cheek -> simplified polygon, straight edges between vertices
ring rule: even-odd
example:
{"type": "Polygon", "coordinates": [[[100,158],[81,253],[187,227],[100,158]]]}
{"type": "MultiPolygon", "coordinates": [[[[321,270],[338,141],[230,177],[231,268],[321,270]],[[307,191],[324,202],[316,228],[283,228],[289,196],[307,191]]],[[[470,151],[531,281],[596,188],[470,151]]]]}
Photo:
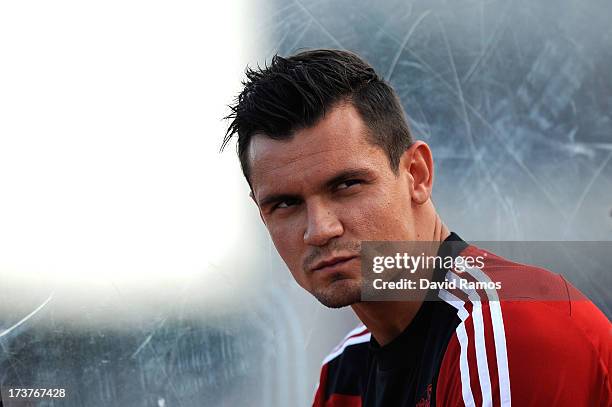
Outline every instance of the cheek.
{"type": "Polygon", "coordinates": [[[301,274],[302,266],[303,237],[300,233],[300,229],[292,224],[288,223],[282,223],[274,224],[275,223],[269,224],[268,230],[272,240],[279,254],[291,272],[294,276],[296,280],[299,280],[299,274],[301,274]]]}
{"type": "Polygon", "coordinates": [[[410,201],[405,194],[399,193],[402,191],[387,190],[382,191],[378,191],[367,198],[355,203],[352,207],[350,213],[350,224],[349,228],[358,239],[363,240],[405,240],[409,234],[412,212],[410,201]]]}

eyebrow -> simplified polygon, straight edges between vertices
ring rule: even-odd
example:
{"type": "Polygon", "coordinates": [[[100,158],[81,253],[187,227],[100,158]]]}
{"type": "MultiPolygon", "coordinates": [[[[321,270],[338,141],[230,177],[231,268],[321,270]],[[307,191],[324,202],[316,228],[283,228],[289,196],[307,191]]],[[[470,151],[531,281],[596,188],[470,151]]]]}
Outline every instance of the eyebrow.
{"type": "MultiPolygon", "coordinates": [[[[351,169],[345,170],[335,175],[323,183],[325,189],[330,189],[339,184],[350,179],[357,178],[372,178],[373,174],[370,170],[361,168],[351,169]]],[[[263,197],[259,202],[259,206],[263,208],[275,203],[281,202],[285,200],[292,200],[301,199],[301,196],[294,194],[270,194],[263,197]]]]}

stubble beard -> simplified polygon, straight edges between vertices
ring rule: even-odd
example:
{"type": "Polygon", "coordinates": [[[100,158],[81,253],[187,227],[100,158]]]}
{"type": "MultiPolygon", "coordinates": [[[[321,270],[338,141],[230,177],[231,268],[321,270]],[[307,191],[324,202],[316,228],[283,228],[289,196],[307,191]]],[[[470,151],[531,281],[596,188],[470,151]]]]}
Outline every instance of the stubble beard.
{"type": "MultiPolygon", "coordinates": [[[[361,301],[361,278],[347,278],[346,275],[339,274],[335,276],[330,276],[331,280],[325,286],[315,287],[311,293],[316,299],[325,306],[331,308],[340,308],[354,304],[361,301]]],[[[304,273],[308,273],[312,266],[317,260],[330,255],[331,253],[344,251],[357,254],[361,251],[361,241],[355,241],[341,242],[333,239],[325,248],[313,247],[308,256],[304,259],[303,266],[304,273]]]]}
{"type": "Polygon", "coordinates": [[[340,279],[330,283],[329,285],[315,289],[312,294],[320,303],[329,308],[336,309],[352,305],[361,301],[361,283],[353,279],[340,279]]]}

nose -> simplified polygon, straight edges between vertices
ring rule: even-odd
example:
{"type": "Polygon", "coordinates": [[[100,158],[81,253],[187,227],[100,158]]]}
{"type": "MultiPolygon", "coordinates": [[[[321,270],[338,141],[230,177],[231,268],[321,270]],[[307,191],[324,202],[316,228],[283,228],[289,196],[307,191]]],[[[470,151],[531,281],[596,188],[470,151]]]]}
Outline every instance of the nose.
{"type": "Polygon", "coordinates": [[[319,201],[315,202],[311,202],[307,204],[307,225],[304,234],[304,242],[309,245],[316,246],[323,246],[328,243],[331,239],[341,236],[344,232],[342,224],[331,208],[319,201]]]}

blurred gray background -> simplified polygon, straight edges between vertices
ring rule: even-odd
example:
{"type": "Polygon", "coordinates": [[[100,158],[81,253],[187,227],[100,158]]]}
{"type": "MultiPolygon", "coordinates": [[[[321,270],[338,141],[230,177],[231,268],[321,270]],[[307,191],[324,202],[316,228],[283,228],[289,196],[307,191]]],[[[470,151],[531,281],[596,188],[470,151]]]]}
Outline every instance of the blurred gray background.
{"type": "MultiPolygon", "coordinates": [[[[321,360],[356,322],[349,310],[327,311],[296,286],[276,253],[250,201],[231,150],[214,158],[224,132],[220,120],[238,87],[245,65],[265,64],[275,53],[286,55],[306,48],[329,47],[353,50],[369,61],[398,90],[415,136],[431,144],[436,165],[434,203],[449,227],[467,241],[505,240],[595,241],[601,257],[580,259],[560,270],[611,317],[611,262],[604,254],[612,239],[612,3],[602,0],[422,1],[261,1],[240,3],[219,17],[213,8],[200,9],[191,3],[165,9],[143,3],[127,12],[120,3],[108,3],[105,14],[113,24],[99,24],[101,34],[120,26],[122,36],[107,41],[105,35],[83,45],[100,51],[131,40],[135,42],[124,54],[105,53],[121,72],[139,59],[121,61],[143,45],[156,54],[151,83],[172,84],[182,76],[205,77],[208,72],[184,71],[192,62],[236,73],[221,80],[216,74],[194,84],[180,82],[198,101],[194,108],[182,103],[185,94],[170,95],[157,113],[140,118],[155,124],[175,102],[187,112],[154,134],[163,142],[158,156],[146,165],[155,170],[169,154],[203,163],[171,174],[152,201],[188,190],[202,191],[201,198],[187,196],[152,212],[151,221],[162,222],[180,212],[188,199],[218,200],[228,207],[190,207],[194,217],[181,220],[193,236],[209,236],[190,249],[194,268],[187,277],[175,277],[188,265],[156,261],[161,246],[139,253],[161,264],[153,277],[144,266],[135,279],[122,280],[132,269],[110,276],[102,272],[85,281],[59,278],[57,272],[43,273],[48,261],[30,243],[47,228],[34,223],[19,243],[28,260],[19,262],[11,256],[15,235],[2,228],[12,215],[5,208],[0,223],[4,245],[0,249],[0,385],[67,388],[68,399],[40,402],[40,406],[310,406],[321,360]],[[209,121],[212,127],[190,127],[194,140],[206,139],[206,143],[182,144],[182,120],[209,121]],[[215,21],[228,31],[170,30],[166,27],[198,27],[215,21]],[[38,261],[35,267],[45,278],[24,278],[27,263],[38,261]],[[172,61],[184,54],[194,58],[154,71],[161,61],[172,61]],[[219,55],[220,49],[240,49],[240,56],[230,61],[219,55]],[[218,250],[211,245],[216,241],[228,242],[225,251],[208,261],[218,250]],[[214,94],[207,90],[216,83],[228,91],[214,94]],[[219,237],[224,228],[233,228],[227,238],[219,237]],[[189,173],[193,183],[177,181],[189,173]],[[117,24],[114,14],[129,16],[117,24]],[[222,161],[226,172],[216,171],[222,161]]],[[[22,133],[5,131],[0,137],[0,149],[26,159],[29,151],[10,149],[22,133]]],[[[67,11],[87,22],[75,28],[74,35],[90,34],[86,23],[99,12],[68,6],[67,11]]],[[[22,189],[1,189],[0,200],[20,206],[22,189]]],[[[28,206],[22,216],[33,216],[47,206],[48,197],[28,206]]],[[[35,32],[33,42],[12,36],[27,47],[60,27],[51,24],[48,31],[35,32]]],[[[28,20],[32,11],[5,10],[5,18],[28,20]]],[[[94,113],[102,123],[118,120],[118,111],[94,113]]],[[[113,258],[119,249],[113,246],[97,253],[102,258],[113,258]]],[[[136,167],[149,150],[137,150],[131,157],[136,167]]],[[[154,227],[135,234],[134,240],[159,233],[154,227]]],[[[0,173],[0,182],[8,183],[19,171],[0,173]]],[[[75,269],[78,276],[90,275],[86,261],[75,269]]],[[[118,88],[113,101],[125,98],[125,87],[118,88]]],[[[83,171],[85,161],[69,168],[69,173],[83,171]]],[[[15,79],[4,73],[0,85],[7,86],[15,79]]],[[[130,208],[129,219],[141,213],[141,206],[130,208]]],[[[150,67],[146,64],[141,71],[131,73],[130,82],[150,67]]],[[[65,191],[51,190],[49,197],[58,199],[65,191]]],[[[15,106],[15,100],[5,97],[3,107],[15,106]]],[[[149,142],[151,133],[135,127],[149,142]]],[[[19,64],[15,56],[2,64],[19,64]]],[[[83,219],[101,216],[92,210],[83,219]]],[[[190,235],[178,231],[171,239],[190,235]]],[[[141,96],[155,101],[159,94],[141,96]]],[[[85,131],[78,138],[95,137],[85,131]]],[[[84,84],[99,79],[84,77],[84,84]]],[[[68,212],[61,222],[71,221],[68,212]]],[[[125,148],[121,138],[115,146],[125,148]]]]}

